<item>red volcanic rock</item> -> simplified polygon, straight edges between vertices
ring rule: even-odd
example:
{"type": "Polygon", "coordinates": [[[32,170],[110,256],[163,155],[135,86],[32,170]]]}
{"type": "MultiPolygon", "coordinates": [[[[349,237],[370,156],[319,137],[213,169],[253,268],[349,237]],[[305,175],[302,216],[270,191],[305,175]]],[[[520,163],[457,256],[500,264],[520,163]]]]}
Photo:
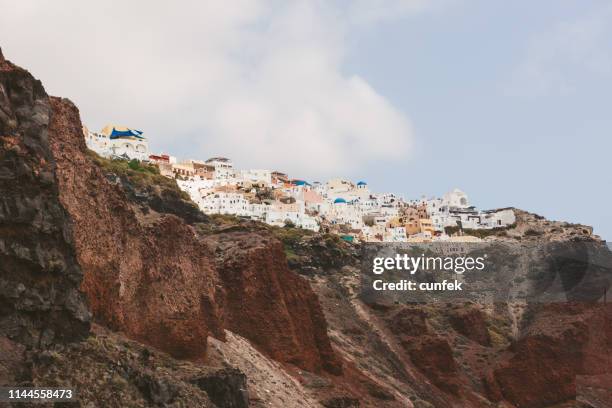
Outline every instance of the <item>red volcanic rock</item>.
{"type": "Polygon", "coordinates": [[[413,363],[424,376],[430,379],[432,383],[440,389],[456,396],[460,394],[460,374],[449,342],[443,337],[432,332],[427,323],[427,313],[417,306],[402,306],[397,312],[385,320],[390,330],[407,353],[413,363]]]}
{"type": "Polygon", "coordinates": [[[403,338],[401,344],[408,353],[415,366],[437,386],[441,389],[455,395],[459,395],[459,381],[457,375],[457,365],[453,357],[452,350],[447,340],[441,337],[434,335],[426,335],[419,337],[403,338]]]}
{"type": "Polygon", "coordinates": [[[392,317],[388,323],[390,330],[396,335],[419,336],[428,333],[428,328],[426,322],[426,313],[423,311],[416,308],[410,308],[404,307],[392,317]]]}
{"type": "Polygon", "coordinates": [[[108,175],[87,156],[77,108],[68,101],[52,97],[51,104],[53,113],[48,137],[56,162],[61,201],[71,217],[77,257],[84,272],[82,289],[88,297],[95,320],[115,330],[123,331],[130,337],[168,352],[176,357],[196,359],[205,356],[206,338],[209,334],[223,339],[225,327],[248,339],[273,358],[308,370],[341,373],[341,366],[332,349],[327,334],[327,325],[317,297],[307,282],[288,268],[282,244],[264,231],[224,232],[201,240],[187,220],[198,219],[190,212],[183,218],[167,213],[164,205],[151,206],[142,211],[142,202],[133,202],[115,175],[108,175]]]}
{"type": "Polygon", "coordinates": [[[546,336],[534,336],[525,338],[515,344],[513,349],[515,353],[512,359],[506,364],[494,371],[495,378],[505,398],[521,407],[536,407],[550,405],[564,401],[576,396],[574,383],[575,369],[568,361],[569,353],[574,352],[564,350],[564,346],[559,340],[546,336]]]}
{"type": "Polygon", "coordinates": [[[51,98],[52,115],[49,130],[49,139],[55,161],[61,201],[71,217],[77,258],[84,272],[82,287],[88,298],[95,320],[113,329],[122,331],[132,338],[159,348],[177,357],[197,359],[205,357],[206,339],[209,334],[224,337],[215,303],[217,276],[208,251],[196,238],[193,228],[174,215],[163,214],[145,221],[141,220],[120,186],[110,182],[104,173],[87,155],[78,110],[74,105],[65,99],[51,98]]]}
{"type": "MultiPolygon", "coordinates": [[[[589,304],[575,305],[546,305],[537,315],[529,333],[515,343],[509,348],[510,356],[501,360],[494,370],[494,380],[504,398],[518,407],[525,408],[548,406],[576,399],[576,377],[602,375],[610,372],[609,357],[612,350],[612,325],[610,321],[612,309],[611,305],[589,304]]],[[[496,386],[489,378],[490,389],[494,390],[496,386]]],[[[494,401],[497,397],[495,392],[490,397],[494,401]]],[[[612,383],[608,386],[612,389],[612,383]]]]}
{"type": "Polygon", "coordinates": [[[494,402],[498,402],[503,400],[503,395],[500,388],[498,383],[496,381],[492,372],[487,372],[484,377],[482,381],[484,392],[488,399],[494,402]]]}
{"type": "Polygon", "coordinates": [[[474,341],[484,346],[491,346],[491,339],[487,327],[485,314],[481,310],[474,308],[456,310],[449,316],[449,320],[452,326],[457,332],[474,341]]]}
{"type": "Polygon", "coordinates": [[[289,363],[310,371],[317,372],[324,370],[334,374],[340,374],[342,370],[341,364],[334,353],[327,335],[327,325],[318,299],[306,280],[289,270],[281,242],[263,232],[256,233],[246,230],[222,233],[209,238],[208,242],[214,247],[217,255],[217,267],[226,292],[226,300],[224,315],[227,328],[250,340],[254,345],[278,361],[289,363]]]}

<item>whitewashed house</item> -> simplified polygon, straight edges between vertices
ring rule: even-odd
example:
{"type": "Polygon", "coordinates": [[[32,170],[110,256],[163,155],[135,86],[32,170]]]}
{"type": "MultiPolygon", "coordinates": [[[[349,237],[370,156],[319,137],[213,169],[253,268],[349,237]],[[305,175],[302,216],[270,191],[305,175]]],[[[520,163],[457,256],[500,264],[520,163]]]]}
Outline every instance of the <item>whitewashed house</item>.
{"type": "Polygon", "coordinates": [[[501,209],[488,210],[482,212],[482,223],[484,227],[489,228],[494,228],[505,227],[514,224],[516,221],[516,217],[514,212],[512,208],[503,208],[501,209]]]}
{"type": "Polygon", "coordinates": [[[150,154],[147,140],[142,131],[136,130],[121,126],[113,125],[106,125],[99,133],[91,132],[84,126],[83,131],[87,147],[104,157],[111,158],[123,158],[129,160],[135,159],[141,161],[148,161],[150,154]]]}
{"type": "Polygon", "coordinates": [[[218,179],[225,179],[234,178],[235,174],[232,162],[228,158],[220,157],[214,157],[209,159],[204,162],[208,165],[214,166],[214,173],[213,178],[218,179]]]}
{"type": "Polygon", "coordinates": [[[383,239],[387,242],[407,242],[407,236],[405,227],[398,227],[400,226],[396,227],[387,228],[385,232],[385,239],[383,239]]]}
{"type": "Polygon", "coordinates": [[[298,203],[287,205],[283,205],[279,203],[274,203],[265,215],[265,222],[271,225],[279,226],[283,226],[287,223],[290,223],[297,227],[315,231],[319,231],[319,224],[316,219],[306,214],[303,210],[303,204],[298,203]]]}
{"type": "Polygon", "coordinates": [[[272,183],[272,175],[270,170],[260,169],[250,169],[248,170],[240,170],[238,173],[240,178],[244,181],[252,183],[260,183],[266,186],[270,186],[272,183]]]}
{"type": "Polygon", "coordinates": [[[212,192],[202,197],[201,198],[198,203],[203,212],[210,214],[224,214],[240,216],[251,216],[251,208],[249,203],[242,194],[236,193],[216,192],[212,192]]]}

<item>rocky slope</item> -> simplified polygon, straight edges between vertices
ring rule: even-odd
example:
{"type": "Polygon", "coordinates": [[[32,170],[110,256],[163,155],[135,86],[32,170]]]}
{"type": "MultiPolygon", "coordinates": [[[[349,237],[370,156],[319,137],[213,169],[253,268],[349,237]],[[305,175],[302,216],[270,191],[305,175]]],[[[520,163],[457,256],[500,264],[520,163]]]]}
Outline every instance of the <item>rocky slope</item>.
{"type": "MultiPolygon", "coordinates": [[[[220,234],[201,241],[193,224],[207,222],[207,218],[182,197],[174,182],[156,176],[114,171],[88,153],[83,140],[78,110],[69,100],[48,97],[41,84],[28,73],[1,58],[0,63],[0,108],[2,215],[1,254],[2,309],[0,333],[4,347],[3,384],[17,381],[14,368],[35,358],[40,350],[47,350],[59,343],[78,342],[88,336],[91,314],[96,322],[138,341],[169,353],[174,357],[202,361],[206,358],[207,336],[225,339],[225,328],[230,327],[250,338],[263,351],[283,362],[315,371],[327,370],[338,374],[341,370],[327,339],[325,322],[317,299],[306,282],[275,257],[282,250],[274,240],[264,241],[261,250],[243,253],[243,293],[264,294],[243,309],[225,300],[239,301],[233,286],[224,285],[217,268],[239,271],[240,265],[234,260],[230,266],[215,257],[213,245],[222,241],[230,245],[234,238],[220,234]],[[264,333],[260,331],[262,320],[270,325],[264,333]]],[[[37,376],[30,368],[23,373],[22,380],[32,382],[37,376]]]]}
{"type": "MultiPolygon", "coordinates": [[[[558,275],[575,302],[529,303],[510,298],[500,302],[368,303],[360,296],[360,248],[332,236],[244,221],[231,217],[205,216],[178,189],[174,181],[159,176],[154,169],[101,159],[86,149],[77,108],[69,100],[48,97],[37,79],[0,57],[0,385],[76,386],[81,406],[324,407],[485,407],[610,406],[612,333],[610,305],[602,305],[600,287],[610,284],[609,258],[601,252],[597,272],[581,275],[580,254],[573,254],[567,262],[554,264],[554,276],[558,275]]],[[[599,242],[589,227],[549,221],[517,209],[517,225],[484,238],[490,241],[520,245],[599,242]]],[[[501,284],[528,290],[526,284],[511,283],[525,274],[505,277],[501,284]]]]}
{"type": "Polygon", "coordinates": [[[316,372],[326,371],[333,374],[342,374],[342,365],[336,357],[327,335],[327,325],[318,300],[307,281],[290,271],[285,260],[282,243],[271,234],[265,232],[237,228],[207,236],[205,241],[216,255],[217,265],[226,295],[224,311],[225,322],[228,329],[249,339],[260,349],[265,351],[276,360],[286,362],[309,371],[316,372]]]}
{"type": "Polygon", "coordinates": [[[22,354],[26,350],[84,338],[89,330],[90,314],[83,295],[78,289],[84,274],[76,259],[69,215],[61,204],[60,195],[55,175],[56,167],[48,140],[48,126],[52,112],[49,101],[40,82],[33,79],[28,73],[5,60],[0,52],[0,270],[0,343],[0,359],[12,362],[0,372],[0,380],[4,382],[21,375],[19,368],[22,354]]]}
{"type": "Polygon", "coordinates": [[[96,407],[157,406],[183,406],[243,408],[248,406],[246,376],[236,369],[219,367],[209,367],[184,361],[179,361],[164,353],[144,346],[123,336],[94,325],[91,335],[84,341],[68,343],[40,351],[33,356],[30,363],[30,382],[33,386],[48,387],[72,386],[76,390],[81,405],[96,407]]]}
{"type": "MultiPolygon", "coordinates": [[[[40,353],[93,352],[82,339],[97,339],[98,335],[89,331],[90,318],[104,327],[178,358],[206,364],[207,339],[210,335],[224,342],[227,328],[244,337],[261,352],[283,364],[279,370],[303,370],[332,377],[342,374],[342,364],[331,347],[321,306],[306,280],[289,271],[280,242],[265,229],[255,228],[246,231],[222,230],[182,195],[174,182],[150,172],[132,171],[120,163],[109,162],[89,153],[84,144],[78,110],[69,100],[47,96],[39,81],[2,58],[1,172],[2,176],[2,303],[3,383],[38,384],[47,377],[46,371],[35,369],[40,353]],[[63,348],[59,343],[74,344],[75,349],[63,348]]],[[[141,404],[178,403],[179,399],[164,394],[161,402],[143,392],[141,404]]],[[[137,376],[121,371],[120,376],[131,385],[144,370],[139,366],[133,369],[137,376]]],[[[65,375],[77,381],[79,365],[67,365],[65,375]]],[[[101,362],[101,369],[113,371],[112,357],[101,362]]],[[[107,395],[94,388],[105,384],[92,383],[91,395],[107,395]]],[[[251,393],[257,401],[267,401],[257,395],[257,383],[251,393]]],[[[207,399],[204,393],[194,401],[207,399]]]]}
{"type": "Polygon", "coordinates": [[[116,174],[106,173],[87,155],[78,111],[74,105],[65,99],[51,98],[50,102],[53,112],[49,129],[50,146],[57,165],[56,171],[61,201],[71,217],[77,258],[84,272],[82,287],[90,303],[95,320],[113,329],[125,332],[128,336],[164,350],[179,358],[204,359],[208,334],[223,337],[222,325],[217,308],[217,274],[211,254],[197,241],[193,229],[182,219],[174,214],[150,211],[146,214],[130,200],[121,183],[129,183],[116,174]]]}
{"type": "Polygon", "coordinates": [[[493,365],[492,373],[485,378],[485,385],[490,399],[494,401],[505,399],[520,407],[537,407],[548,406],[578,399],[587,402],[589,397],[588,393],[577,388],[580,381],[598,378],[608,387],[608,391],[612,393],[611,358],[610,353],[612,345],[612,305],[594,304],[551,304],[537,307],[538,311],[533,311],[534,316],[518,338],[496,360],[493,365]],[[529,378],[529,386],[525,387],[525,378],[529,378]]]}
{"type": "Polygon", "coordinates": [[[274,358],[315,372],[324,369],[333,373],[341,373],[341,367],[330,346],[321,309],[307,282],[289,270],[284,260],[281,243],[264,230],[244,232],[224,231],[199,237],[196,226],[211,222],[180,197],[170,206],[171,191],[179,194],[175,185],[159,186],[167,181],[158,176],[146,181],[106,172],[87,154],[80,128],[79,112],[68,101],[52,98],[53,115],[49,132],[52,150],[56,161],[61,200],[73,220],[77,256],[85,274],[83,289],[91,303],[94,318],[112,329],[123,331],[131,337],[165,351],[179,358],[204,359],[208,334],[223,340],[225,327],[243,336],[274,358]]]}
{"type": "MultiPolygon", "coordinates": [[[[549,276],[546,271],[544,280],[558,276],[565,285],[565,294],[575,301],[535,303],[513,300],[480,303],[463,302],[412,304],[365,304],[360,295],[360,253],[355,247],[334,238],[310,234],[280,234],[290,255],[292,268],[310,279],[323,304],[333,344],[346,360],[352,362],[367,375],[380,380],[380,387],[388,392],[407,396],[418,406],[512,406],[521,407],[586,406],[603,407],[612,405],[612,305],[603,303],[603,290],[612,284],[612,254],[592,235],[589,227],[546,220],[536,215],[517,210],[518,224],[498,235],[486,238],[487,242],[510,244],[514,251],[523,248],[542,248],[558,256],[549,276]]],[[[512,275],[503,277],[502,286],[515,286],[529,292],[530,286],[515,284],[527,278],[532,269],[518,263],[512,275]]]]}

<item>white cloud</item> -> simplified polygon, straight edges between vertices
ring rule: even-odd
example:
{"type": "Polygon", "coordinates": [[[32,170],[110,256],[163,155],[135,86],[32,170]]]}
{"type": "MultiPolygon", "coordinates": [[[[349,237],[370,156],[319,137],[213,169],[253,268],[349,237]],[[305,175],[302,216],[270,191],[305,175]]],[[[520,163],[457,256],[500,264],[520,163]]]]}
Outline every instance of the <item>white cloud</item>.
{"type": "Polygon", "coordinates": [[[368,24],[390,19],[399,18],[408,14],[420,13],[439,6],[443,3],[447,3],[452,0],[357,0],[353,0],[348,3],[346,12],[349,20],[352,24],[368,24]]]}
{"type": "Polygon", "coordinates": [[[559,23],[549,30],[533,38],[528,47],[524,60],[520,63],[515,72],[508,91],[512,93],[535,95],[546,94],[568,94],[573,92],[577,89],[580,79],[594,75],[603,77],[612,75],[612,48],[609,43],[612,36],[612,7],[607,6],[598,9],[581,18],[572,21],[559,23]]]}
{"type": "Polygon", "coordinates": [[[149,135],[153,146],[171,147],[173,143],[193,142],[192,157],[204,158],[214,155],[229,155],[241,166],[272,167],[286,170],[297,176],[314,177],[346,174],[375,161],[404,159],[409,152],[413,132],[409,120],[359,76],[343,72],[343,58],[346,52],[346,37],[353,26],[418,11],[428,3],[424,0],[394,0],[384,5],[379,1],[358,1],[345,8],[318,1],[295,1],[241,0],[206,2],[111,1],[94,3],[78,1],[54,2],[12,2],[1,0],[0,30],[5,56],[30,70],[41,79],[50,93],[68,97],[77,103],[85,122],[95,129],[111,121],[141,128],[149,135]]]}

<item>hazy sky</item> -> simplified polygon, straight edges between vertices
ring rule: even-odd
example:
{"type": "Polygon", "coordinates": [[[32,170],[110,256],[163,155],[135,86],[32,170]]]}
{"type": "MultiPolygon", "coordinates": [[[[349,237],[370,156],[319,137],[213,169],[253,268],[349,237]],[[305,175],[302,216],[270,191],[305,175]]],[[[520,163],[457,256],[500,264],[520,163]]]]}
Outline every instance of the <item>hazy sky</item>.
{"type": "Polygon", "coordinates": [[[549,218],[590,224],[605,238],[612,239],[612,6],[611,1],[569,0],[510,1],[495,0],[410,0],[306,1],[238,0],[183,2],[125,1],[92,3],[79,1],[0,1],[0,44],[6,57],[27,68],[44,83],[49,93],[70,98],[79,106],[84,123],[97,130],[107,123],[123,124],[145,131],[153,150],[170,152],[182,158],[232,157],[238,167],[275,168],[305,179],[324,179],[339,176],[367,180],[373,190],[398,192],[408,198],[441,194],[455,186],[467,191],[473,203],[482,208],[514,206],[539,213],[549,218]]]}

